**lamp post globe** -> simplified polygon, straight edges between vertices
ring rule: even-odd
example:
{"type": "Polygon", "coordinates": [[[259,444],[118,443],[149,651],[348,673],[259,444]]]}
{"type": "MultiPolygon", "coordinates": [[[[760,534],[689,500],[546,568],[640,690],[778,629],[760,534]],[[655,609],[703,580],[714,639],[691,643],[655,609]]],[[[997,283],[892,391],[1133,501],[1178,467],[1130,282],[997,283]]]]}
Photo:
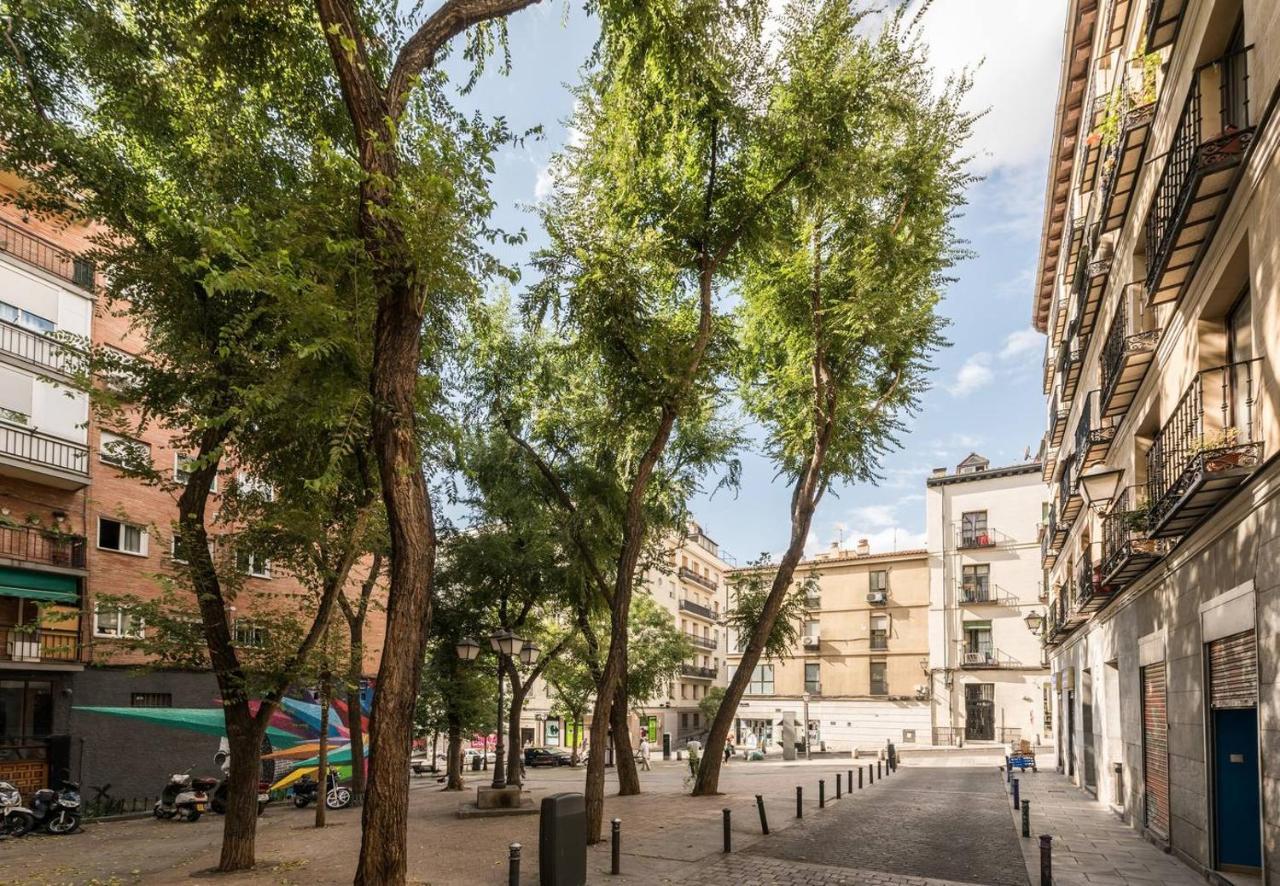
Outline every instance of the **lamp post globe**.
{"type": "Polygon", "coordinates": [[[470,637],[464,637],[455,644],[456,652],[460,660],[468,661],[472,661],[476,659],[481,651],[481,647],[479,643],[470,637]]]}
{"type": "Polygon", "coordinates": [[[1032,634],[1038,636],[1043,626],[1044,620],[1044,616],[1040,613],[1036,611],[1031,611],[1025,616],[1024,621],[1028,628],[1032,634]]]}
{"type": "Polygon", "coordinates": [[[523,645],[519,655],[521,661],[524,665],[529,666],[536,664],[541,651],[537,644],[533,641],[529,641],[523,645]]]}

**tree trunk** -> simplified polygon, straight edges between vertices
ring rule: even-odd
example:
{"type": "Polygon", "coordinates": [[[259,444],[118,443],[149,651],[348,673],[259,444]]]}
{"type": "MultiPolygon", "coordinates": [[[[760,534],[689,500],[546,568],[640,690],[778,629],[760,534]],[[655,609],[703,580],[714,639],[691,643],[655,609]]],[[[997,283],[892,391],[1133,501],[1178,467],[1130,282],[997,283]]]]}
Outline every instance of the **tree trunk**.
{"type": "Polygon", "coordinates": [[[439,735],[438,731],[433,731],[432,738],[431,750],[432,755],[430,767],[432,772],[436,772],[436,761],[438,758],[438,745],[439,735]]]}
{"type": "Polygon", "coordinates": [[[450,716],[448,732],[447,769],[446,791],[460,791],[464,789],[462,774],[462,756],[463,750],[460,724],[456,718],[450,716]]]}
{"type": "Polygon", "coordinates": [[[362,804],[365,782],[365,769],[363,715],[360,692],[360,684],[363,668],[363,650],[361,641],[363,626],[362,622],[351,627],[351,655],[348,671],[348,686],[346,695],[352,767],[351,789],[353,806],[358,806],[362,804]]]}
{"type": "Polygon", "coordinates": [[[592,721],[589,732],[588,757],[584,791],[587,821],[587,843],[592,844],[600,842],[603,817],[606,748],[608,743],[609,722],[614,694],[611,686],[606,692],[598,692],[593,708],[592,721]]]}
{"type": "Polygon", "coordinates": [[[258,787],[261,773],[261,752],[262,734],[252,724],[246,710],[245,716],[236,716],[228,710],[227,723],[229,759],[227,802],[221,850],[217,871],[224,873],[251,869],[255,862],[255,847],[258,787]]]}
{"type": "Polygon", "coordinates": [[[321,712],[318,757],[318,799],[315,818],[315,827],[324,828],[326,823],[328,780],[328,741],[331,685],[328,671],[321,675],[321,712]]]}
{"type": "Polygon", "coordinates": [[[523,782],[524,769],[523,762],[523,747],[520,739],[522,710],[526,694],[518,678],[511,681],[512,685],[507,727],[508,736],[506,781],[508,785],[521,786],[523,782]]]}
{"type": "Polygon", "coordinates": [[[641,793],[638,769],[632,750],[629,720],[629,709],[625,678],[619,681],[611,712],[615,763],[619,785],[619,796],[635,795],[641,793]]]}

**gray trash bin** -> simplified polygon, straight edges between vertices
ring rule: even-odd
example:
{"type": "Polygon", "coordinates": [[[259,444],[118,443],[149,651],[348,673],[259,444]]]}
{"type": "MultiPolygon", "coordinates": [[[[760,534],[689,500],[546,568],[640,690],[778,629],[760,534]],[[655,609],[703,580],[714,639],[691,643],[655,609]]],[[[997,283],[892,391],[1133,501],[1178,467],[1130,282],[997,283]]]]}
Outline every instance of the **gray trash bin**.
{"type": "Polygon", "coordinates": [[[586,825],[585,796],[580,793],[565,792],[546,796],[541,804],[539,844],[540,886],[583,886],[587,883],[586,870],[586,825]]]}

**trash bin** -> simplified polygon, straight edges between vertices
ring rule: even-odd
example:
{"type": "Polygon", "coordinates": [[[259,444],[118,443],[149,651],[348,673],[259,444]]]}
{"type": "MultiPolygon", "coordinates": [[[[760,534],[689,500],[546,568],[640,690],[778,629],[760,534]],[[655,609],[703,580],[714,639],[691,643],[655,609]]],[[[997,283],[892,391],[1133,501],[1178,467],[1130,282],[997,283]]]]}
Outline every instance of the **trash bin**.
{"type": "Polygon", "coordinates": [[[539,827],[539,886],[583,886],[587,883],[586,870],[586,820],[584,794],[567,792],[550,795],[542,799],[539,827]]]}
{"type": "Polygon", "coordinates": [[[482,766],[482,759],[478,756],[472,757],[472,763],[471,767],[472,771],[480,771],[482,766]]]}

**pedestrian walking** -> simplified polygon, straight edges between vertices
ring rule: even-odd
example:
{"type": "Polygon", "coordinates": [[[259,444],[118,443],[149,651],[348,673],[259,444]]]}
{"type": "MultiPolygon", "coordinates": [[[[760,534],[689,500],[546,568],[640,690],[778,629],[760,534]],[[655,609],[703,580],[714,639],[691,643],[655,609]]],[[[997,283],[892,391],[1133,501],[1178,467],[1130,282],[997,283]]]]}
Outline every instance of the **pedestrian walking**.
{"type": "Polygon", "coordinates": [[[642,734],[639,746],[640,763],[644,771],[651,771],[650,759],[651,755],[651,746],[648,739],[647,734],[642,734]]]}
{"type": "Polygon", "coordinates": [[[728,762],[734,754],[734,744],[732,736],[727,736],[724,748],[724,761],[728,762]]]}

